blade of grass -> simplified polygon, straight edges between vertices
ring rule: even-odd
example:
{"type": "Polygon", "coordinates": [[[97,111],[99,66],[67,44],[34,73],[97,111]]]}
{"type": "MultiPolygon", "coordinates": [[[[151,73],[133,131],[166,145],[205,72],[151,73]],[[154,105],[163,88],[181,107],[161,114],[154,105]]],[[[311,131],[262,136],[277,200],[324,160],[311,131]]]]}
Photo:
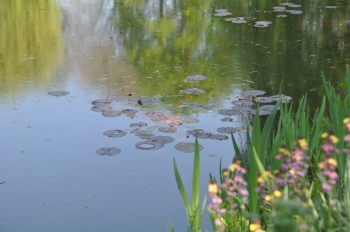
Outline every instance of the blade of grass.
{"type": "Polygon", "coordinates": [[[176,181],[179,191],[181,197],[185,208],[188,219],[190,219],[191,211],[190,206],[186,192],[184,187],[177,167],[175,157],[173,160],[174,172],[176,180],[176,181]]]}

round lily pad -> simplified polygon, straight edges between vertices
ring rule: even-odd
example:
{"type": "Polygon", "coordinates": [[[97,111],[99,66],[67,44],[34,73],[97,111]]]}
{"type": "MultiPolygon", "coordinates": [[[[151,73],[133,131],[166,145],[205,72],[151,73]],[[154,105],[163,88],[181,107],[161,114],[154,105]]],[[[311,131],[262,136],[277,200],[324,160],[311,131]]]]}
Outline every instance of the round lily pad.
{"type": "Polygon", "coordinates": [[[154,134],[148,131],[144,130],[138,130],[132,133],[136,134],[134,135],[140,137],[142,139],[148,139],[155,136],[154,134]]]}
{"type": "Polygon", "coordinates": [[[291,14],[302,14],[303,12],[299,10],[288,10],[285,12],[289,12],[291,14]]]}
{"type": "Polygon", "coordinates": [[[228,136],[220,134],[212,134],[210,137],[210,139],[219,140],[227,140],[228,138],[228,136]]]}
{"type": "Polygon", "coordinates": [[[103,147],[105,148],[101,148],[96,151],[96,154],[98,154],[102,156],[111,156],[119,154],[122,151],[118,148],[114,147],[103,147]]]}
{"type": "Polygon", "coordinates": [[[117,102],[125,100],[125,97],[119,96],[110,96],[105,99],[108,101],[113,102],[117,102]]]}
{"type": "Polygon", "coordinates": [[[274,101],[279,101],[277,100],[281,97],[281,101],[284,103],[288,103],[292,98],[292,97],[281,94],[283,95],[280,96],[278,95],[269,96],[272,98],[276,100],[274,101]]]}
{"type": "Polygon", "coordinates": [[[159,99],[155,98],[141,98],[138,100],[138,104],[143,105],[153,105],[157,104],[161,102],[159,99]]]}
{"type": "Polygon", "coordinates": [[[273,23],[270,21],[256,21],[255,24],[267,24],[268,25],[273,23]]]}
{"type": "Polygon", "coordinates": [[[69,94],[69,92],[65,91],[52,91],[47,94],[49,95],[59,97],[65,96],[69,94]]]}
{"type": "Polygon", "coordinates": [[[254,24],[254,27],[267,27],[270,25],[266,24],[254,24]]]}
{"type": "MultiPolygon", "coordinates": [[[[194,152],[195,148],[195,143],[189,142],[183,142],[179,143],[175,145],[175,149],[177,149],[179,151],[186,153],[190,153],[194,152]]],[[[199,150],[202,150],[203,148],[203,146],[199,144],[198,143],[199,150]]]]}
{"type": "Polygon", "coordinates": [[[336,6],[327,6],[324,8],[329,9],[336,9],[338,7],[336,6]]]}
{"type": "Polygon", "coordinates": [[[182,92],[187,93],[185,94],[196,95],[202,94],[206,91],[196,88],[189,88],[191,89],[182,90],[182,92]]]}
{"type": "Polygon", "coordinates": [[[147,126],[147,123],[141,122],[137,122],[139,123],[133,123],[129,126],[132,127],[143,127],[147,126]]]}
{"type": "Polygon", "coordinates": [[[279,17],[284,18],[288,16],[286,15],[277,15],[277,17],[279,17]]]}
{"type": "Polygon", "coordinates": [[[173,142],[175,139],[169,136],[156,136],[152,137],[146,140],[152,142],[156,142],[166,144],[173,142]]]}
{"type": "Polygon", "coordinates": [[[219,114],[227,116],[239,115],[240,113],[240,112],[230,109],[220,109],[218,112],[219,114]]]}
{"type": "Polygon", "coordinates": [[[226,122],[233,122],[233,119],[229,117],[225,117],[221,119],[221,121],[226,122]]]}
{"type": "Polygon", "coordinates": [[[94,101],[90,104],[97,106],[103,106],[111,104],[111,101],[105,100],[96,100],[94,101]]]}
{"type": "Polygon", "coordinates": [[[138,111],[137,110],[129,109],[125,109],[121,111],[123,112],[122,113],[129,115],[133,115],[137,113],[138,111]]]}
{"type": "Polygon", "coordinates": [[[112,111],[106,111],[102,112],[102,115],[105,117],[116,117],[121,115],[122,113],[120,111],[114,110],[110,110],[112,111]]]}
{"type": "Polygon", "coordinates": [[[298,8],[302,7],[302,5],[292,4],[291,3],[288,7],[294,8],[298,8]]]}
{"type": "Polygon", "coordinates": [[[271,103],[277,100],[275,98],[267,97],[258,97],[254,100],[257,102],[264,103],[271,103]]]}
{"type": "Polygon", "coordinates": [[[286,11],[286,7],[282,6],[275,6],[277,7],[273,7],[275,13],[276,12],[282,12],[286,11]]]}
{"type": "Polygon", "coordinates": [[[108,106],[93,106],[91,109],[92,111],[97,112],[105,112],[112,111],[112,107],[108,106]]]}
{"type": "MultiPolygon", "coordinates": [[[[260,107],[259,111],[259,115],[267,115],[271,114],[272,111],[274,107],[274,105],[265,105],[261,107],[260,107]]],[[[256,114],[256,110],[253,110],[252,113],[253,114],[255,115],[256,114]]]]}
{"type": "Polygon", "coordinates": [[[216,130],[220,133],[229,134],[231,134],[231,132],[234,133],[238,130],[237,129],[233,127],[221,127],[216,130]]]}
{"type": "Polygon", "coordinates": [[[200,121],[194,118],[186,118],[182,121],[185,123],[197,123],[200,121]]]}
{"type": "Polygon", "coordinates": [[[204,80],[208,77],[201,75],[189,75],[191,76],[187,76],[186,79],[189,81],[199,81],[204,80]]]}
{"type": "Polygon", "coordinates": [[[112,130],[109,130],[104,132],[103,135],[105,135],[109,137],[121,137],[126,135],[128,133],[121,130],[115,129],[112,130]]]}
{"type": "Polygon", "coordinates": [[[247,22],[247,21],[241,18],[226,18],[225,21],[229,21],[236,24],[242,24],[247,22]]]}
{"type": "Polygon", "coordinates": [[[138,142],[135,146],[137,149],[144,150],[154,150],[162,148],[164,145],[163,143],[157,142],[146,141],[142,142],[138,142]]]}
{"type": "Polygon", "coordinates": [[[209,132],[205,132],[204,130],[200,129],[195,129],[187,131],[187,134],[192,135],[197,138],[206,139],[210,138],[211,135],[213,135],[209,132]]]}
{"type": "Polygon", "coordinates": [[[203,105],[201,104],[195,103],[192,103],[188,104],[188,107],[196,109],[202,108],[203,105]]]}
{"type": "Polygon", "coordinates": [[[165,117],[163,113],[159,112],[150,111],[152,112],[147,112],[145,115],[151,118],[152,121],[161,121],[165,119],[165,117]]]}
{"type": "Polygon", "coordinates": [[[249,90],[244,92],[245,95],[254,96],[262,95],[266,93],[265,91],[259,90],[249,90]]]}
{"type": "Polygon", "coordinates": [[[232,101],[231,104],[239,106],[250,106],[254,105],[254,103],[250,101],[246,100],[234,100],[236,101],[232,101]]]}
{"type": "Polygon", "coordinates": [[[340,22],[343,24],[350,24],[350,20],[346,20],[344,21],[340,22]]]}
{"type": "Polygon", "coordinates": [[[161,127],[158,129],[160,132],[167,133],[174,133],[178,130],[177,129],[176,127],[161,127]]]}
{"type": "Polygon", "coordinates": [[[295,5],[293,3],[285,2],[287,3],[282,3],[279,5],[286,6],[295,5]]]}
{"type": "Polygon", "coordinates": [[[216,16],[222,16],[220,17],[224,16],[227,16],[233,14],[231,13],[226,11],[223,11],[219,12],[213,15],[216,16]]]}

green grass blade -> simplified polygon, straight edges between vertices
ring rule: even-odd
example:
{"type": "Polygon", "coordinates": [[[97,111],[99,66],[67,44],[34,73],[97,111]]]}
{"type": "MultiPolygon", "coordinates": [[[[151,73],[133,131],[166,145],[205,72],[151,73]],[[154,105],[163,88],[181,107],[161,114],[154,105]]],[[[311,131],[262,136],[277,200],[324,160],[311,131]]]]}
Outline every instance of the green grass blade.
{"type": "Polygon", "coordinates": [[[188,219],[190,219],[191,213],[190,205],[188,199],[185,189],[183,184],[177,167],[175,157],[173,160],[174,172],[176,180],[176,181],[179,191],[181,197],[185,208],[188,219]]]}
{"type": "Polygon", "coordinates": [[[194,164],[193,169],[192,188],[192,211],[199,208],[199,204],[200,186],[200,160],[199,147],[197,137],[195,140],[195,145],[194,164]]]}
{"type": "Polygon", "coordinates": [[[254,159],[256,163],[260,173],[264,173],[265,171],[265,169],[259,158],[257,153],[254,147],[253,146],[254,158],[256,159],[254,159]]]}

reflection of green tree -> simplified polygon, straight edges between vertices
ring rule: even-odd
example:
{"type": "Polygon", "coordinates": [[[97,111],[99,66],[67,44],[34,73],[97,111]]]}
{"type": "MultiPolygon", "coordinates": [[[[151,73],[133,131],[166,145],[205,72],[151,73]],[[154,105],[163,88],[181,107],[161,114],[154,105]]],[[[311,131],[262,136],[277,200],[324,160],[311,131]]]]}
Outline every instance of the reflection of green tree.
{"type": "Polygon", "coordinates": [[[274,0],[258,0],[186,1],[174,1],[173,10],[167,11],[163,5],[163,1],[159,1],[158,13],[151,9],[154,5],[141,4],[131,0],[119,2],[118,9],[119,18],[118,25],[126,47],[129,58],[141,74],[144,88],[143,95],[168,94],[177,94],[179,90],[192,86],[181,81],[188,75],[196,73],[206,75],[209,79],[194,86],[205,89],[209,93],[196,100],[207,101],[212,95],[222,97],[230,91],[230,84],[236,81],[235,77],[254,80],[254,84],[250,84],[253,88],[267,90],[268,94],[276,94],[283,80],[283,93],[298,98],[309,91],[309,99],[313,99],[312,105],[318,105],[318,97],[323,91],[320,79],[320,72],[324,71],[327,78],[341,78],[345,72],[344,64],[349,63],[347,47],[349,43],[349,27],[345,25],[339,25],[341,21],[350,18],[348,10],[350,3],[343,1],[337,10],[325,10],[326,2],[314,0],[297,1],[293,3],[302,5],[303,15],[291,15],[287,13],[267,13],[263,11],[272,11],[274,6],[280,5],[280,1],[274,0]],[[215,9],[226,9],[233,12],[232,17],[249,16],[255,17],[259,20],[267,20],[273,22],[271,26],[266,28],[255,28],[253,21],[243,25],[236,25],[225,21],[219,17],[214,17],[215,9]],[[277,14],[287,14],[288,18],[276,18],[277,14]]]}
{"type": "MultiPolygon", "coordinates": [[[[210,0],[201,1],[196,0],[194,1],[181,1],[174,5],[172,11],[165,9],[163,1],[159,1],[158,12],[155,12],[151,15],[145,11],[152,11],[152,9],[145,9],[145,5],[141,7],[137,4],[137,0],[133,5],[130,1],[120,1],[118,7],[118,26],[124,39],[124,43],[127,49],[128,55],[132,62],[138,69],[142,76],[140,81],[144,87],[141,94],[146,95],[174,95],[178,94],[180,90],[193,87],[203,88],[207,93],[200,96],[186,96],[187,100],[204,102],[216,95],[221,95],[223,91],[230,91],[230,82],[229,73],[233,74],[234,67],[229,71],[223,74],[220,61],[225,54],[219,53],[214,55],[218,62],[213,59],[208,59],[206,50],[212,50],[209,46],[216,47],[215,40],[210,42],[210,44],[202,44],[206,42],[206,37],[211,30],[210,11],[210,0]],[[208,79],[199,83],[182,82],[187,75],[198,74],[206,75],[208,79]]],[[[183,97],[178,99],[174,98],[165,99],[173,102],[185,98],[183,97]]]]}
{"type": "Polygon", "coordinates": [[[61,34],[61,15],[60,8],[54,0],[13,0],[9,1],[0,1],[0,93],[12,93],[18,90],[23,91],[31,85],[41,84],[44,82],[48,82],[50,77],[57,66],[59,61],[59,57],[63,50],[61,34]]]}

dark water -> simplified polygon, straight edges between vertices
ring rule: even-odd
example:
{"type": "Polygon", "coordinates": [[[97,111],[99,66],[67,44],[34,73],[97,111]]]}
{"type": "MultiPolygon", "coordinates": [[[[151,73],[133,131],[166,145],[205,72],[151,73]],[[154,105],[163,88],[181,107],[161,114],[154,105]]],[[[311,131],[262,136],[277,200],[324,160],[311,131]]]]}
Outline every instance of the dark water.
{"type": "MultiPolygon", "coordinates": [[[[167,220],[172,220],[176,231],[185,231],[186,217],[173,175],[172,162],[175,156],[186,186],[190,186],[193,157],[191,153],[182,153],[173,148],[177,142],[194,142],[194,137],[186,138],[186,131],[197,127],[217,134],[216,128],[226,126],[244,126],[248,118],[247,113],[232,117],[235,122],[222,122],[217,109],[233,107],[230,102],[249,89],[262,89],[269,95],[277,94],[282,81],[282,92],[296,100],[307,92],[310,108],[318,107],[323,93],[320,71],[336,86],[345,73],[345,65],[349,63],[350,25],[344,22],[350,19],[350,4],[346,1],[293,1],[303,13],[273,12],[273,8],[283,1],[226,1],[194,0],[190,1],[78,0],[45,0],[29,1],[0,1],[0,129],[0,182],[7,182],[0,185],[0,231],[165,231],[167,220]],[[199,119],[197,124],[183,123],[175,134],[169,134],[176,139],[159,150],[145,151],[135,149],[135,144],[143,140],[133,134],[130,124],[142,121],[148,123],[147,130],[156,135],[164,135],[157,129],[167,124],[152,121],[144,114],[149,110],[199,119]],[[142,106],[125,101],[112,103],[114,110],[131,109],[139,110],[133,118],[124,115],[108,118],[90,110],[92,101],[105,98],[114,94],[128,98],[157,97],[162,102],[154,106],[142,106]],[[122,153],[109,157],[96,155],[95,151],[102,147],[119,147],[122,153]],[[109,138],[102,133],[112,129],[121,129],[128,133],[125,137],[109,138]],[[218,107],[211,110],[201,110],[185,107],[190,103],[213,104],[218,107]],[[223,19],[235,17],[253,17],[258,19],[242,24],[234,24],[223,19]],[[179,94],[181,90],[194,87],[203,89],[206,93],[196,96],[179,94]],[[198,74],[208,77],[205,81],[185,82],[186,76],[198,74]],[[48,96],[48,91],[67,90],[69,95],[61,97],[48,96]],[[214,16],[216,9],[227,9],[232,15],[224,17],[214,16]],[[272,22],[267,28],[253,27],[256,20],[272,22]]],[[[230,140],[198,139],[204,148],[201,153],[202,173],[202,198],[205,194],[209,173],[218,174],[220,157],[227,166],[234,155],[230,140]]],[[[210,229],[207,217],[203,228],[210,229]]],[[[243,138],[244,134],[236,133],[237,138],[243,138]]]]}

